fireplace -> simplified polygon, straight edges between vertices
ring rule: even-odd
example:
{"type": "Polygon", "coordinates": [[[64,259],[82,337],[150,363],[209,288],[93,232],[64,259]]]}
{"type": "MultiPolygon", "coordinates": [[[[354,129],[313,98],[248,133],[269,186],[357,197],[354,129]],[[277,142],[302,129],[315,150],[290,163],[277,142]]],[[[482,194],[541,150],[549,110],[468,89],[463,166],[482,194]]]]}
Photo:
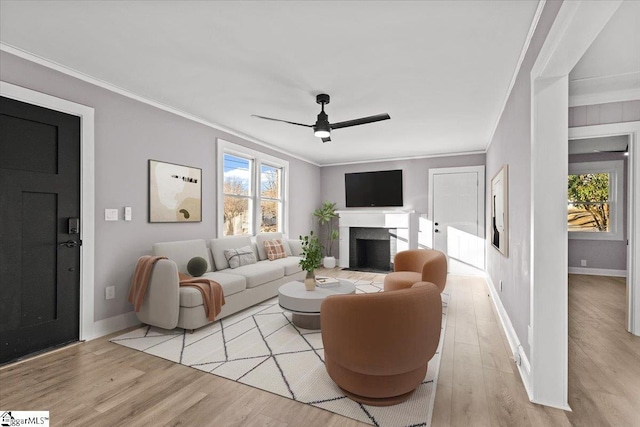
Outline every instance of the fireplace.
{"type": "Polygon", "coordinates": [[[385,228],[359,227],[351,227],[349,231],[349,262],[350,268],[357,269],[363,271],[375,271],[386,272],[393,271],[393,260],[397,251],[397,239],[396,229],[385,228]]]}
{"type": "Polygon", "coordinates": [[[367,209],[357,210],[350,209],[337,211],[339,215],[339,267],[378,272],[387,272],[393,269],[393,260],[397,252],[418,247],[418,215],[415,211],[401,210],[376,210],[367,209]],[[364,241],[358,243],[358,239],[364,241]]]}

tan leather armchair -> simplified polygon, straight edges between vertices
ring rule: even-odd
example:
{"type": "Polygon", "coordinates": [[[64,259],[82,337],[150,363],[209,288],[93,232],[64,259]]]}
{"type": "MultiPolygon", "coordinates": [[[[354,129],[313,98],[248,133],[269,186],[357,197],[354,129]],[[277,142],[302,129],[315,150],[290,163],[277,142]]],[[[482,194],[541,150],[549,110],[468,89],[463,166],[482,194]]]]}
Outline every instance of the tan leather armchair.
{"type": "Polygon", "coordinates": [[[387,274],[384,280],[384,290],[386,291],[410,288],[414,284],[421,281],[434,283],[439,289],[441,293],[444,289],[446,284],[447,270],[447,260],[445,254],[437,250],[425,249],[417,249],[398,252],[394,259],[394,272],[387,274]]]}
{"type": "Polygon", "coordinates": [[[321,320],[326,369],[329,375],[348,397],[358,402],[370,405],[385,406],[396,404],[406,400],[425,378],[428,363],[435,353],[440,339],[442,314],[442,304],[439,290],[433,283],[418,284],[410,289],[372,294],[338,295],[327,297],[321,306],[321,320]]]}

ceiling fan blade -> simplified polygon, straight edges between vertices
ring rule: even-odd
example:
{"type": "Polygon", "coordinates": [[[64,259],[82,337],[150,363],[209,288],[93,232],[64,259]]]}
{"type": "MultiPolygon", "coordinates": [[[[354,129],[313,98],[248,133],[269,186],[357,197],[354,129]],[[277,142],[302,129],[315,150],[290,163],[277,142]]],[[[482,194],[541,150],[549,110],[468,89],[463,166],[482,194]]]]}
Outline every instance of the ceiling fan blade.
{"type": "Polygon", "coordinates": [[[357,119],[356,119],[335,123],[329,125],[332,130],[342,128],[354,126],[371,123],[384,120],[390,119],[390,116],[386,113],[375,115],[357,119]]]}
{"type": "Polygon", "coordinates": [[[329,137],[324,137],[322,138],[321,138],[323,143],[330,142],[331,142],[331,138],[329,137]]]}
{"type": "Polygon", "coordinates": [[[295,125],[307,127],[313,127],[313,125],[310,125],[293,122],[279,119],[271,118],[263,116],[257,115],[250,115],[253,117],[259,118],[272,121],[282,122],[295,125]]]}

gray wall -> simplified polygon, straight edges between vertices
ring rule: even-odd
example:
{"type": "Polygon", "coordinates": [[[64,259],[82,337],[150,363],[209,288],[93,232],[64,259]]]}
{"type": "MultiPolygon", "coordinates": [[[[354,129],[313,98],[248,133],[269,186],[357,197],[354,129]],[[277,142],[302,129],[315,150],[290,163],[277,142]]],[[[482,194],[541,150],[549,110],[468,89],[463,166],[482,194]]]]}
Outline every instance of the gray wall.
{"type": "MultiPolygon", "coordinates": [[[[362,172],[398,169],[403,169],[403,199],[404,205],[402,209],[412,209],[420,213],[428,213],[428,179],[429,169],[436,168],[485,165],[485,154],[475,154],[473,155],[466,155],[392,161],[321,167],[321,196],[323,201],[336,202],[338,209],[345,209],[345,188],[344,177],[345,173],[362,172]]],[[[337,241],[333,247],[335,258],[340,257],[337,241]]],[[[360,210],[368,208],[356,208],[360,210]]]]}
{"type": "MultiPolygon", "coordinates": [[[[487,245],[486,257],[487,271],[496,287],[503,279],[503,292],[496,289],[526,354],[530,361],[531,355],[527,337],[527,328],[530,316],[530,267],[531,223],[530,219],[531,179],[530,157],[531,135],[531,106],[530,73],[544,41],[562,3],[562,2],[546,2],[538,24],[497,128],[486,156],[486,174],[488,183],[504,164],[509,164],[509,246],[509,256],[505,257],[491,245],[487,245]]],[[[487,191],[487,202],[484,206],[489,207],[489,191],[487,191]]],[[[487,211],[485,218],[490,219],[490,212],[487,211]]]]}
{"type": "Polygon", "coordinates": [[[130,281],[137,257],[149,253],[153,242],[216,237],[216,138],[221,138],[290,161],[290,234],[296,236],[316,226],[311,214],[320,202],[320,169],[314,165],[298,160],[148,105],[0,51],[0,78],[4,81],[95,108],[95,202],[96,230],[95,255],[95,321],[132,311],[132,307],[126,300],[130,281]],[[203,168],[203,221],[199,223],[177,224],[151,224],[147,222],[147,189],[148,158],[203,168]],[[133,221],[104,222],[104,208],[133,207],[133,221]],[[108,301],[104,300],[105,286],[116,285],[116,298],[108,301]]]}
{"type": "Polygon", "coordinates": [[[627,156],[621,153],[591,153],[587,154],[577,154],[569,156],[569,163],[578,163],[617,160],[624,160],[624,171],[623,188],[624,196],[621,208],[623,209],[623,232],[624,240],[594,240],[568,239],[568,266],[582,268],[580,263],[582,259],[587,261],[587,268],[621,270],[626,270],[627,244],[626,246],[627,230],[627,214],[628,166],[627,156]]]}
{"type": "Polygon", "coordinates": [[[636,121],[640,121],[640,100],[631,100],[633,101],[616,102],[584,106],[569,107],[569,127],[575,127],[626,122],[636,121]]]}

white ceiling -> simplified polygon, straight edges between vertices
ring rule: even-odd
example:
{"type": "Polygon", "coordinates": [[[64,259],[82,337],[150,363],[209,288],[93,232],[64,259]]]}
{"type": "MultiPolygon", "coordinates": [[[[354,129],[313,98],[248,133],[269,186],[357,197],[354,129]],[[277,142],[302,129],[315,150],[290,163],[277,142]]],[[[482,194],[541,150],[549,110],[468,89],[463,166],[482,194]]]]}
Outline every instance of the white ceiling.
{"type": "Polygon", "coordinates": [[[165,1],[95,2],[47,1],[20,2],[0,1],[0,41],[216,124],[222,125],[319,164],[479,151],[486,149],[503,104],[539,1],[354,1],[350,2],[308,1],[181,2],[165,1]],[[388,111],[392,120],[332,131],[332,143],[322,144],[309,129],[249,117],[255,114],[312,124],[319,110],[314,95],[325,92],[332,97],[326,110],[332,123],[388,111]]]}
{"type": "MultiPolygon", "coordinates": [[[[628,0],[623,2],[574,68],[570,74],[570,94],[575,100],[581,97],[587,101],[604,102],[631,99],[637,99],[640,95],[640,1],[634,0],[628,0]],[[604,96],[599,99],[593,97],[598,95],[604,96]]],[[[573,102],[572,105],[580,105],[586,102],[573,102]]]]}

